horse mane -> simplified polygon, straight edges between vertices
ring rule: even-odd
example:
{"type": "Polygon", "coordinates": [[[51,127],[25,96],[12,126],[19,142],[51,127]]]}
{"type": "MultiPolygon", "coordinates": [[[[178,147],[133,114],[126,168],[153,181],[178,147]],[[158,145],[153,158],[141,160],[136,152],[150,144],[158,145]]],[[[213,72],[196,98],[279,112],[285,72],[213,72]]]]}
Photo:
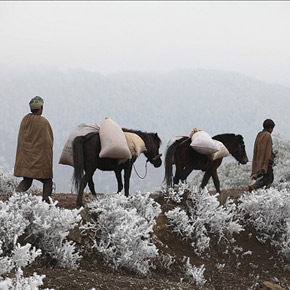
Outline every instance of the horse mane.
{"type": "Polygon", "coordinates": [[[123,128],[121,129],[125,132],[128,132],[136,134],[142,139],[143,139],[144,143],[145,143],[146,147],[150,145],[152,141],[152,139],[157,141],[157,145],[160,147],[162,142],[157,133],[151,133],[145,132],[138,130],[123,128]]]}
{"type": "Polygon", "coordinates": [[[235,140],[240,144],[244,144],[243,137],[241,135],[237,135],[233,133],[225,133],[227,134],[222,134],[216,135],[213,137],[211,138],[214,139],[223,143],[225,143],[233,141],[233,139],[237,139],[235,140]]]}

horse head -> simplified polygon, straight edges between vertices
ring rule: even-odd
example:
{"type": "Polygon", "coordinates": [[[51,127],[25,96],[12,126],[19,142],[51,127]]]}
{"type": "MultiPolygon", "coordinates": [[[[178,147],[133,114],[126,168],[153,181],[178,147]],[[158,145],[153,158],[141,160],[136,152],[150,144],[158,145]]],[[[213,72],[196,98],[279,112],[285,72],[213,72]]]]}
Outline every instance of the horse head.
{"type": "Polygon", "coordinates": [[[245,164],[248,162],[248,158],[245,150],[245,146],[243,138],[241,135],[235,135],[233,144],[232,149],[233,147],[232,152],[230,152],[232,156],[234,156],[236,160],[240,162],[241,164],[245,164]]]}
{"type": "Polygon", "coordinates": [[[159,153],[159,149],[161,144],[161,140],[158,135],[157,133],[148,133],[149,138],[145,141],[146,147],[147,149],[145,153],[144,151],[144,154],[147,158],[148,161],[153,164],[154,167],[159,167],[162,165],[162,161],[161,158],[162,154],[159,153]]]}
{"type": "Polygon", "coordinates": [[[220,141],[224,144],[230,153],[238,162],[242,164],[246,164],[248,162],[248,158],[245,150],[245,146],[243,138],[241,135],[236,135],[232,133],[227,133],[229,134],[223,134],[214,136],[213,139],[220,141]]]}

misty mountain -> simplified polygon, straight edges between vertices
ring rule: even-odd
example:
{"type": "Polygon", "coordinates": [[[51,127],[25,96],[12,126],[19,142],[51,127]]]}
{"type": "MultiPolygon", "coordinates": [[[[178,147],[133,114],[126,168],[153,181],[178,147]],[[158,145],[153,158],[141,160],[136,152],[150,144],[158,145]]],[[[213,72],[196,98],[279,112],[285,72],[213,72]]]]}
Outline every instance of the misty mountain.
{"type": "MultiPolygon", "coordinates": [[[[64,143],[71,132],[78,124],[86,122],[94,122],[101,124],[105,117],[110,117],[122,127],[158,133],[163,142],[161,150],[163,152],[169,139],[177,135],[188,135],[194,127],[207,131],[211,135],[226,133],[232,133],[244,135],[247,152],[251,160],[254,140],[258,131],[262,130],[262,123],[265,118],[272,118],[276,124],[274,133],[279,133],[283,139],[290,139],[288,127],[289,121],[290,87],[267,83],[235,72],[207,70],[183,70],[167,72],[122,72],[105,75],[98,73],[77,69],[64,72],[56,69],[40,69],[21,71],[0,71],[1,126],[0,131],[0,165],[6,169],[12,169],[14,165],[18,130],[23,116],[29,112],[28,104],[31,98],[37,95],[43,96],[45,102],[43,116],[49,120],[53,128],[54,134],[54,180],[57,185],[57,192],[70,192],[70,180],[73,170],[70,166],[59,165],[58,162],[64,143]]],[[[148,175],[145,180],[141,180],[132,171],[131,188],[131,194],[137,190],[146,191],[153,191],[161,185],[164,172],[164,167],[156,169],[148,163],[148,175]]],[[[115,192],[117,187],[114,173],[97,171],[94,177],[97,192],[115,192]]],[[[143,175],[145,171],[145,159],[142,155],[137,161],[136,166],[139,174],[143,175]]]]}

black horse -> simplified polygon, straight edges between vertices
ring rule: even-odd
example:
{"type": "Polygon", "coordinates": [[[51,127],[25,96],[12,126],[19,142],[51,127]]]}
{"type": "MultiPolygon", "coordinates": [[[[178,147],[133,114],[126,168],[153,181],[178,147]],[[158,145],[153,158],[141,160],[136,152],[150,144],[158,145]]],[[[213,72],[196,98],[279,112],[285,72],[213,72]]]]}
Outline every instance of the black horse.
{"type": "MultiPolygon", "coordinates": [[[[132,158],[122,163],[119,163],[120,159],[104,158],[100,158],[99,155],[101,148],[100,137],[98,133],[90,133],[89,135],[76,137],[73,142],[74,179],[74,183],[78,193],[77,200],[77,206],[83,206],[83,191],[88,183],[91,192],[94,196],[96,194],[92,177],[96,169],[99,169],[103,171],[114,171],[118,184],[118,192],[122,192],[123,186],[121,172],[124,169],[124,175],[125,195],[129,197],[129,183],[133,164],[137,158],[136,156],[132,156],[132,158]]],[[[154,167],[160,167],[162,163],[161,156],[163,154],[159,154],[159,150],[161,143],[161,141],[157,133],[149,133],[136,130],[122,128],[123,131],[137,134],[144,142],[147,150],[143,153],[154,167]]]]}
{"type": "MultiPolygon", "coordinates": [[[[180,180],[185,181],[189,174],[195,169],[205,171],[205,173],[201,184],[201,188],[204,188],[207,184],[211,176],[212,177],[217,192],[220,193],[220,184],[217,173],[217,168],[221,165],[223,157],[212,161],[207,155],[200,154],[190,147],[191,139],[188,137],[182,137],[168,147],[165,158],[165,175],[164,179],[169,187],[172,185],[173,170],[172,169],[174,163],[176,167],[176,171],[173,180],[173,184],[178,184],[180,180]]],[[[245,149],[243,138],[241,135],[229,134],[221,134],[213,137],[213,139],[217,140],[223,143],[231,155],[242,164],[246,164],[248,160],[245,149]]]]}

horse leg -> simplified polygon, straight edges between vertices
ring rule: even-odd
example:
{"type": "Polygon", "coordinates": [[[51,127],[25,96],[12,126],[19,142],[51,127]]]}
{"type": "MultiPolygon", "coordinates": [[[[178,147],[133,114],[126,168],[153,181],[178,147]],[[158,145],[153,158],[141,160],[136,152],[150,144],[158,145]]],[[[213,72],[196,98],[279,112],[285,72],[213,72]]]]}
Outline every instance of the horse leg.
{"type": "Polygon", "coordinates": [[[209,170],[207,170],[207,172],[206,170],[202,180],[201,186],[200,186],[202,189],[207,185],[209,180],[212,175],[212,172],[209,170]]]}
{"type": "Polygon", "coordinates": [[[84,205],[83,202],[83,192],[87,184],[92,178],[92,174],[88,174],[88,172],[87,171],[81,180],[78,192],[77,201],[77,206],[80,207],[84,205]]]}
{"type": "Polygon", "coordinates": [[[215,169],[212,173],[212,177],[216,190],[217,193],[220,193],[220,182],[218,177],[217,172],[215,169]]]}
{"type": "Polygon", "coordinates": [[[78,191],[77,202],[77,206],[80,207],[84,205],[83,202],[83,200],[84,190],[88,182],[89,178],[88,179],[87,172],[83,177],[80,183],[80,185],[78,191]]]}
{"type": "Polygon", "coordinates": [[[181,174],[181,180],[182,182],[186,181],[187,178],[193,170],[194,168],[193,164],[192,166],[186,166],[183,170],[181,174]]]}
{"type": "Polygon", "coordinates": [[[93,178],[91,177],[88,181],[88,185],[91,192],[95,197],[96,195],[96,194],[94,186],[93,178]]]}
{"type": "Polygon", "coordinates": [[[125,196],[128,197],[129,195],[129,188],[130,178],[132,170],[132,164],[129,165],[129,166],[125,168],[124,177],[125,192],[125,196]]]}
{"type": "Polygon", "coordinates": [[[181,178],[181,176],[183,169],[183,165],[176,163],[175,166],[176,167],[175,174],[173,180],[173,184],[178,184],[181,178]]]}
{"type": "Polygon", "coordinates": [[[121,174],[121,170],[119,169],[115,170],[114,169],[115,174],[118,184],[118,189],[117,191],[118,193],[122,191],[123,187],[122,179],[121,174]]]}
{"type": "Polygon", "coordinates": [[[212,175],[213,180],[216,190],[217,193],[219,193],[218,200],[222,206],[226,201],[227,199],[227,195],[226,193],[222,193],[220,190],[220,183],[217,173],[217,171],[215,170],[212,175]]]}

